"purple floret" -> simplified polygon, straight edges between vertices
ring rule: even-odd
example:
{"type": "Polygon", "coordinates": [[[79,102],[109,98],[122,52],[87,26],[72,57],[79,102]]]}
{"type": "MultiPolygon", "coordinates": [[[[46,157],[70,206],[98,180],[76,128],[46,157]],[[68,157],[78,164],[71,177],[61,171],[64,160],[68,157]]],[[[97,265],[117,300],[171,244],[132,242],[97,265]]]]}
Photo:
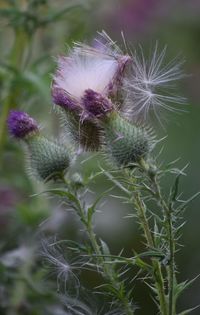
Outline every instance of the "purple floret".
{"type": "Polygon", "coordinates": [[[93,116],[97,117],[101,117],[106,115],[106,113],[112,111],[113,107],[111,102],[108,98],[104,97],[100,94],[96,92],[91,89],[86,89],[84,95],[82,99],[84,109],[87,111],[93,116]]]}
{"type": "Polygon", "coordinates": [[[36,132],[39,130],[37,122],[26,113],[21,111],[11,110],[13,111],[10,111],[7,121],[9,133],[16,138],[21,139],[22,139],[32,132],[36,132]]]}
{"type": "Polygon", "coordinates": [[[77,101],[76,101],[66,93],[63,89],[56,87],[53,84],[52,91],[52,97],[54,104],[58,105],[66,109],[73,110],[78,110],[79,108],[77,101]]]}

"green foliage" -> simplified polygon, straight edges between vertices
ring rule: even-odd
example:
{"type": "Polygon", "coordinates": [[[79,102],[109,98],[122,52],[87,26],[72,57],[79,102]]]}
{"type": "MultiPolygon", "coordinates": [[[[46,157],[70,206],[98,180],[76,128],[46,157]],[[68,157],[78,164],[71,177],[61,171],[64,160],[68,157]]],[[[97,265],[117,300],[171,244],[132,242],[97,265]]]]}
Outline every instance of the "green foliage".
{"type": "MultiPolygon", "coordinates": [[[[134,295],[129,285],[124,276],[131,268],[138,268],[138,275],[143,275],[144,281],[154,294],[154,300],[161,315],[173,315],[177,314],[177,301],[179,297],[196,279],[179,283],[176,281],[177,269],[175,263],[175,255],[178,249],[178,244],[179,234],[182,227],[182,217],[180,214],[180,205],[183,210],[198,194],[186,201],[179,200],[178,195],[180,176],[184,174],[184,169],[180,171],[174,168],[158,169],[155,166],[141,160],[140,164],[135,164],[135,169],[122,171],[122,175],[118,178],[105,171],[106,176],[118,187],[127,194],[122,199],[133,205],[136,211],[135,215],[142,230],[146,249],[142,253],[137,253],[132,257],[126,257],[122,256],[122,252],[117,255],[112,255],[108,246],[105,242],[96,236],[93,227],[93,218],[100,200],[108,195],[109,191],[105,192],[101,195],[89,206],[85,201],[85,194],[89,182],[84,182],[84,186],[76,187],[70,177],[65,181],[66,189],[52,189],[45,192],[61,197],[66,206],[74,210],[80,219],[84,227],[88,239],[85,245],[71,242],[71,246],[67,247],[77,255],[77,259],[81,257],[84,262],[84,268],[92,269],[99,273],[104,278],[104,283],[96,287],[95,291],[110,297],[114,306],[121,310],[122,314],[134,314],[135,307],[132,301],[134,295]],[[175,173],[175,179],[174,183],[171,187],[168,198],[163,197],[160,187],[160,180],[163,175],[175,173]],[[160,213],[153,213],[150,209],[155,204],[158,208],[160,213]],[[123,271],[120,271],[119,265],[124,265],[123,271]],[[150,216],[153,215],[153,223],[150,216]]],[[[188,314],[193,310],[191,309],[180,314],[188,314]]],[[[61,241],[66,243],[70,244],[68,241],[61,241]]]]}

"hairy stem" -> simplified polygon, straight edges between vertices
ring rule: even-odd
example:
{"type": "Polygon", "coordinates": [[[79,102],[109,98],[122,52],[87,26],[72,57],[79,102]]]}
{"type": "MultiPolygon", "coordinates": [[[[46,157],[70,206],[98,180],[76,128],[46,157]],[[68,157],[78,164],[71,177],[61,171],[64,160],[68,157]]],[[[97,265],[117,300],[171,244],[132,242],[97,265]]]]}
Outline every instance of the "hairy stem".
{"type": "Polygon", "coordinates": [[[174,296],[174,284],[176,279],[175,278],[175,243],[173,230],[172,215],[172,210],[170,206],[169,208],[163,197],[161,193],[160,187],[156,177],[153,180],[154,185],[155,189],[155,194],[157,199],[165,214],[167,226],[167,233],[169,245],[170,258],[169,265],[168,287],[169,293],[168,292],[169,301],[169,315],[176,315],[174,296]]]}
{"type": "MultiPolygon", "coordinates": [[[[103,272],[103,275],[113,287],[115,290],[115,298],[119,301],[127,315],[134,315],[134,310],[126,294],[125,290],[121,290],[121,289],[124,284],[119,280],[114,268],[114,265],[110,264],[108,265],[105,260],[105,258],[102,251],[100,246],[99,246],[97,238],[95,233],[93,227],[91,220],[89,221],[87,217],[87,210],[84,202],[81,203],[81,201],[76,191],[73,192],[76,196],[76,197],[79,202],[76,208],[77,208],[77,213],[79,216],[82,222],[83,223],[89,239],[90,241],[95,254],[97,257],[97,261],[103,272]]],[[[64,177],[65,176],[61,176],[61,180],[62,180],[68,188],[68,184],[64,177]]]]}
{"type": "MultiPolygon", "coordinates": [[[[153,272],[153,276],[155,284],[157,291],[160,307],[160,311],[162,315],[168,315],[167,304],[165,292],[164,281],[161,269],[161,265],[157,259],[152,259],[153,272]]],[[[136,208],[138,212],[138,217],[143,230],[146,241],[149,248],[154,248],[154,243],[152,235],[146,215],[146,210],[143,202],[139,193],[138,192],[135,194],[134,203],[136,208]]]]}
{"type": "MultiPolygon", "coordinates": [[[[121,284],[118,280],[114,274],[114,269],[113,272],[110,270],[111,265],[108,266],[104,260],[104,257],[102,257],[102,253],[100,248],[97,242],[95,234],[92,227],[86,227],[88,235],[92,245],[95,252],[99,257],[99,262],[101,265],[103,269],[103,271],[107,279],[110,283],[116,290],[118,292],[120,292],[120,288],[121,284]]],[[[134,313],[133,308],[132,308],[128,299],[125,294],[120,293],[120,294],[117,295],[118,300],[119,299],[123,306],[124,310],[125,310],[127,315],[133,315],[134,313]]]]}
{"type": "Polygon", "coordinates": [[[152,166],[147,164],[142,160],[140,164],[142,168],[145,172],[147,174],[148,178],[152,185],[152,191],[151,191],[153,196],[162,210],[163,212],[166,224],[166,232],[168,241],[170,257],[168,271],[168,314],[171,315],[176,315],[176,302],[174,296],[174,288],[176,279],[175,274],[175,243],[173,227],[173,210],[171,206],[167,204],[161,192],[160,185],[158,181],[158,172],[157,170],[154,174],[150,171],[151,167],[152,166]]]}

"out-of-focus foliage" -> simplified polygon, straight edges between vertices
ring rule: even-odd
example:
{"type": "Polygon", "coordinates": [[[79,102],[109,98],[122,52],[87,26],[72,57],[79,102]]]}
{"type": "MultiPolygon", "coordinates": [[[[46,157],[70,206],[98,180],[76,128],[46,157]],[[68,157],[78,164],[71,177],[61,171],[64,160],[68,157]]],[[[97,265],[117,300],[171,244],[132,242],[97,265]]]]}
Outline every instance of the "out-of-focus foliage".
{"type": "MultiPolygon", "coordinates": [[[[188,75],[181,86],[182,94],[188,98],[187,113],[181,115],[169,114],[167,126],[168,135],[161,158],[166,162],[179,157],[182,164],[190,163],[187,170],[188,176],[184,179],[183,189],[188,196],[200,189],[200,173],[199,169],[200,151],[199,141],[200,135],[199,122],[200,110],[199,103],[200,95],[198,83],[200,78],[200,46],[199,42],[200,32],[200,4],[194,0],[163,1],[153,0],[114,0],[108,1],[82,0],[78,1],[58,0],[0,0],[0,41],[1,45],[0,56],[0,234],[1,240],[0,251],[0,313],[9,315],[22,314],[38,315],[43,314],[64,314],[64,307],[57,296],[56,275],[49,276],[49,272],[43,267],[38,248],[42,233],[48,236],[59,234],[59,238],[79,239],[79,224],[71,213],[64,211],[62,206],[39,197],[32,197],[34,193],[42,191],[42,185],[34,182],[25,174],[22,150],[8,137],[5,125],[9,109],[16,108],[30,111],[43,125],[46,134],[57,134],[61,131],[57,119],[51,115],[52,104],[50,94],[51,74],[55,68],[54,57],[65,52],[72,41],[84,40],[88,41],[94,37],[97,30],[105,29],[113,38],[123,43],[120,32],[123,31],[126,39],[134,47],[141,44],[146,52],[153,48],[157,40],[161,48],[166,44],[168,48],[168,53],[173,56],[180,52],[186,61],[184,70],[188,75]]],[[[142,245],[133,219],[122,219],[129,211],[121,207],[117,201],[111,198],[96,217],[96,229],[101,238],[106,240],[115,254],[124,246],[124,254],[129,255],[132,249],[139,250],[142,245]]],[[[196,276],[199,272],[200,255],[199,248],[199,223],[200,215],[198,209],[199,202],[195,200],[187,213],[187,221],[182,242],[185,246],[178,258],[178,264],[184,279],[196,276]]],[[[139,283],[135,298],[144,306],[140,314],[154,314],[156,311],[150,298],[147,294],[144,286],[139,283]]],[[[200,285],[198,280],[185,294],[180,302],[182,309],[199,303],[200,285]]],[[[95,157],[75,167],[85,170],[86,176],[98,167],[95,157]]],[[[100,282],[91,273],[89,278],[86,273],[82,280],[91,288],[100,282]]],[[[107,180],[102,177],[100,182],[91,188],[101,192],[105,186],[109,186],[107,180]]],[[[162,129],[158,131],[162,136],[167,133],[162,129]]],[[[193,314],[199,314],[197,309],[193,314]]]]}

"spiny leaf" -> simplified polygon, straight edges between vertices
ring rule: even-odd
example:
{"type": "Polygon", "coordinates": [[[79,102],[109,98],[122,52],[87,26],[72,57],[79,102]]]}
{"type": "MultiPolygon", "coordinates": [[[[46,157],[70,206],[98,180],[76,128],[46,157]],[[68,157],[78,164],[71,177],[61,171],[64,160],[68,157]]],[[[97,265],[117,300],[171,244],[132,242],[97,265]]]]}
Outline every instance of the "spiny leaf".
{"type": "Polygon", "coordinates": [[[87,211],[87,215],[88,223],[91,223],[92,217],[96,209],[96,207],[100,200],[105,196],[107,196],[110,191],[113,190],[113,187],[109,189],[98,196],[92,205],[93,206],[88,207],[87,211]]]}
{"type": "Polygon", "coordinates": [[[191,313],[193,311],[200,307],[200,305],[197,306],[189,309],[188,309],[178,314],[179,315],[187,315],[191,313]]]}
{"type": "Polygon", "coordinates": [[[185,209],[188,205],[190,202],[191,202],[200,195],[200,192],[197,192],[197,193],[192,196],[192,197],[185,201],[183,201],[183,203],[178,207],[176,211],[177,211],[176,213],[178,214],[179,213],[185,209]]]}
{"type": "Polygon", "coordinates": [[[122,183],[115,179],[108,171],[107,171],[101,168],[101,169],[106,177],[110,180],[118,187],[127,194],[130,195],[130,193],[128,189],[121,184],[122,183]]]}
{"type": "Polygon", "coordinates": [[[57,241],[53,242],[55,243],[51,243],[51,245],[65,244],[67,245],[67,249],[69,249],[73,251],[86,252],[87,252],[87,247],[84,245],[74,241],[70,240],[59,240],[57,241]]]}
{"type": "Polygon", "coordinates": [[[178,284],[177,283],[174,289],[175,291],[176,300],[183,292],[184,291],[192,285],[200,276],[200,274],[198,275],[194,278],[191,280],[182,282],[178,284]]]}
{"type": "Polygon", "coordinates": [[[70,201],[77,202],[78,200],[75,195],[65,190],[60,190],[62,189],[54,188],[56,189],[52,189],[46,190],[37,194],[31,195],[34,196],[38,196],[43,194],[48,193],[60,196],[61,197],[67,197],[70,201]]]}
{"type": "Polygon", "coordinates": [[[171,190],[170,191],[170,198],[172,202],[175,202],[178,194],[179,185],[181,176],[186,174],[184,172],[184,171],[187,167],[189,165],[186,165],[183,169],[179,171],[179,173],[176,177],[173,185],[172,186],[171,190]]]}
{"type": "Polygon", "coordinates": [[[106,255],[110,256],[110,251],[108,245],[101,239],[100,239],[102,251],[105,256],[104,257],[108,256],[106,255]]]}

